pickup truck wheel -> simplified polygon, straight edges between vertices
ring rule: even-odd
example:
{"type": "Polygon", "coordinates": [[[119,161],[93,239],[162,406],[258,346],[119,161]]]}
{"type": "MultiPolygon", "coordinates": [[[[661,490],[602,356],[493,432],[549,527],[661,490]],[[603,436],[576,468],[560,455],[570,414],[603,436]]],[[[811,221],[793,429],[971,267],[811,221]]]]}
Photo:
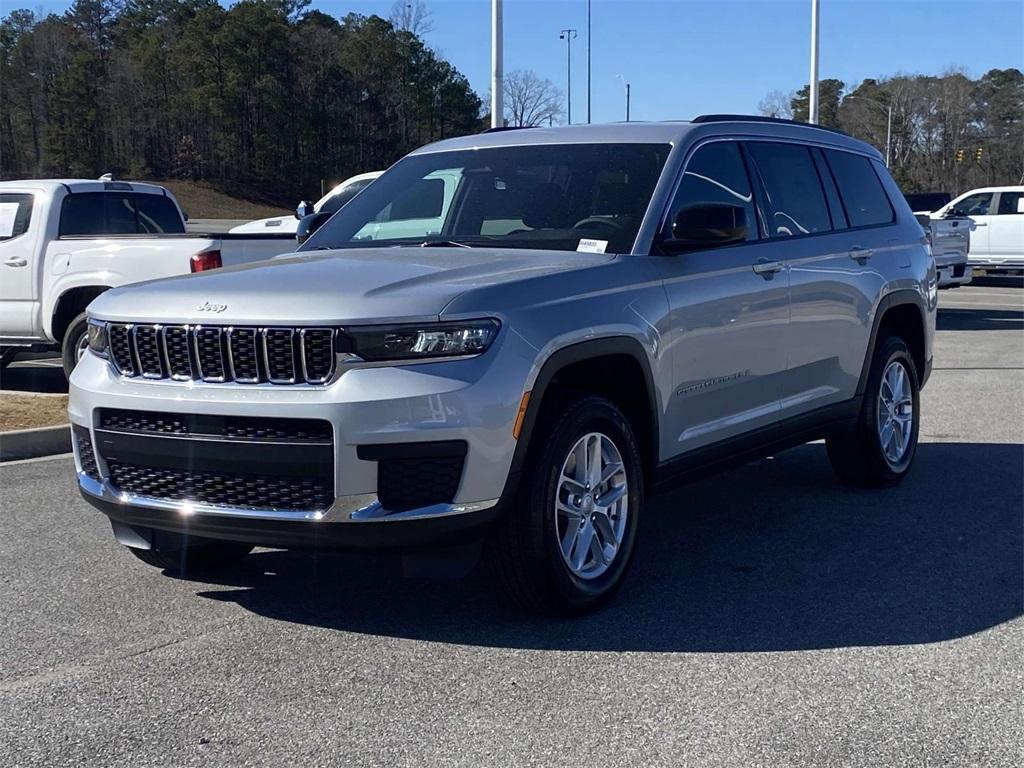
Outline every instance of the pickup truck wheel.
{"type": "Polygon", "coordinates": [[[153,547],[147,550],[130,547],[126,547],[135,557],[149,565],[174,572],[185,573],[192,571],[209,571],[233,565],[250,553],[254,547],[248,544],[190,537],[164,532],[154,532],[153,547]]]}
{"type": "Polygon", "coordinates": [[[642,467],[638,448],[629,423],[617,407],[603,398],[581,395],[546,412],[555,421],[550,428],[534,434],[536,450],[531,451],[515,505],[506,512],[489,542],[489,560],[508,595],[523,608],[540,613],[570,615],[593,611],[607,602],[624,580],[635,545],[642,501],[642,467]]]}
{"type": "Polygon", "coordinates": [[[920,406],[919,382],[914,362],[904,341],[891,336],[881,344],[872,363],[860,416],[854,431],[831,435],[826,442],[829,459],[838,477],[848,484],[870,487],[883,487],[896,485],[906,476],[915,457],[919,434],[920,406]]]}
{"type": "Polygon", "coordinates": [[[66,330],[62,344],[62,361],[65,374],[68,379],[76,365],[88,348],[87,323],[87,314],[83,312],[74,318],[66,330]]]}

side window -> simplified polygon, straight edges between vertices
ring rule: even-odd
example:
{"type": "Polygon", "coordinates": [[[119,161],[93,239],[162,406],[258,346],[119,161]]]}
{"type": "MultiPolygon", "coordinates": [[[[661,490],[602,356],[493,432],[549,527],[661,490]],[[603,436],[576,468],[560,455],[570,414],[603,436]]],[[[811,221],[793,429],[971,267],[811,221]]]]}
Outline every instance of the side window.
{"type": "Polygon", "coordinates": [[[993,193],[978,193],[967,197],[954,205],[950,211],[953,215],[960,216],[989,215],[993,196],[993,193]]]}
{"type": "Polygon", "coordinates": [[[869,226],[890,223],[894,220],[894,211],[870,159],[844,151],[826,150],[825,155],[837,184],[847,217],[852,227],[869,226]]]}
{"type": "Polygon", "coordinates": [[[748,147],[762,181],[766,197],[764,215],[770,237],[777,238],[831,231],[831,224],[822,185],[808,149],[800,145],[764,142],[750,142],[748,147]]]}
{"type": "Polygon", "coordinates": [[[1021,208],[1021,201],[1024,200],[1024,192],[1014,192],[1002,191],[1000,195],[997,215],[1006,215],[1024,213],[1024,209],[1021,208]]]}
{"type": "Polygon", "coordinates": [[[137,212],[138,233],[169,233],[178,234],[186,232],[183,221],[177,208],[170,198],[154,194],[134,194],[134,199],[137,212]]]}
{"type": "Polygon", "coordinates": [[[15,238],[25,233],[29,227],[33,205],[33,195],[26,193],[0,193],[0,243],[15,238]]]}
{"type": "Polygon", "coordinates": [[[691,156],[687,164],[675,198],[670,209],[663,236],[672,237],[671,228],[679,213],[686,208],[709,204],[728,204],[745,209],[748,230],[747,240],[757,240],[758,230],[750,182],[738,143],[731,141],[717,141],[702,146],[691,156]]]}
{"type": "Polygon", "coordinates": [[[838,230],[846,229],[850,226],[837,189],[834,177],[821,150],[815,148],[811,150],[817,168],[818,174],[825,191],[832,222],[833,229],[838,230]]]}

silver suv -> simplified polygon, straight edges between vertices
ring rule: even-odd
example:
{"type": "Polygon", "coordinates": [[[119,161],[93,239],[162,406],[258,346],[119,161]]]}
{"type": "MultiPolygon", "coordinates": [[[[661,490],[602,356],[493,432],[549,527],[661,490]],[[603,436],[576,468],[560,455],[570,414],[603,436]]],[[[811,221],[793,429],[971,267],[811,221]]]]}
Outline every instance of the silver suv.
{"type": "Polygon", "coordinates": [[[918,439],[920,390],[930,373],[936,308],[936,268],[923,233],[875,150],[838,132],[787,122],[736,116],[706,116],[687,122],[500,131],[439,142],[409,154],[314,232],[298,253],[255,264],[107,291],[90,306],[90,350],[71,376],[70,409],[80,492],[111,519],[116,538],[146,563],[173,569],[225,566],[258,545],[289,548],[384,548],[402,552],[411,566],[480,550],[518,603],[538,611],[575,613],[601,606],[621,583],[634,553],[646,495],[697,473],[822,437],[840,479],[877,488],[898,483],[911,467],[918,439]]]}

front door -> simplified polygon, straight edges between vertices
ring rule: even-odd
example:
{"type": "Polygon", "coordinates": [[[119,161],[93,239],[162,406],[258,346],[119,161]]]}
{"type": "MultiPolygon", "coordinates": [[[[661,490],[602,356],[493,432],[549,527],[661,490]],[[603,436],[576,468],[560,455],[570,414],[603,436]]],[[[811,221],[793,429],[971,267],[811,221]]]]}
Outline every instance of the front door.
{"type": "Polygon", "coordinates": [[[672,313],[672,331],[665,340],[674,378],[674,388],[668,410],[669,429],[662,432],[662,454],[669,457],[775,423],[779,412],[779,381],[787,369],[784,341],[789,320],[789,274],[785,263],[772,260],[759,236],[751,185],[739,146],[735,141],[714,141],[700,146],[689,160],[666,221],[666,238],[679,210],[693,205],[724,203],[745,208],[749,229],[746,243],[667,256],[665,284],[672,313]]]}
{"type": "Polygon", "coordinates": [[[989,232],[989,249],[992,257],[996,258],[1020,260],[1024,258],[1024,191],[1000,191],[994,215],[988,216],[989,232]]]}
{"type": "Polygon", "coordinates": [[[36,331],[34,325],[37,285],[37,236],[42,227],[40,211],[33,211],[34,196],[30,193],[1,192],[0,197],[0,338],[24,338],[34,336],[36,331]]]}

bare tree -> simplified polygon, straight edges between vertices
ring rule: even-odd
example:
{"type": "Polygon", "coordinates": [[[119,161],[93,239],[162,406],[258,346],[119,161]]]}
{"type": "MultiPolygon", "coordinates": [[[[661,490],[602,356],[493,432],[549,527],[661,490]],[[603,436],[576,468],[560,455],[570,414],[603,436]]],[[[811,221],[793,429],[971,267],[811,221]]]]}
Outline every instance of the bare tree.
{"type": "Polygon", "coordinates": [[[521,127],[536,127],[560,121],[563,110],[562,105],[563,97],[561,92],[550,80],[542,78],[531,70],[516,70],[506,74],[504,81],[505,118],[509,125],[521,127]]]}
{"type": "Polygon", "coordinates": [[[793,114],[791,103],[795,95],[793,92],[785,93],[779,90],[772,90],[758,103],[758,109],[760,114],[767,117],[778,118],[791,119],[793,114]]]}
{"type": "Polygon", "coordinates": [[[427,7],[423,0],[398,0],[392,5],[389,20],[395,29],[408,32],[418,37],[428,34],[433,30],[432,13],[427,7]]]}

